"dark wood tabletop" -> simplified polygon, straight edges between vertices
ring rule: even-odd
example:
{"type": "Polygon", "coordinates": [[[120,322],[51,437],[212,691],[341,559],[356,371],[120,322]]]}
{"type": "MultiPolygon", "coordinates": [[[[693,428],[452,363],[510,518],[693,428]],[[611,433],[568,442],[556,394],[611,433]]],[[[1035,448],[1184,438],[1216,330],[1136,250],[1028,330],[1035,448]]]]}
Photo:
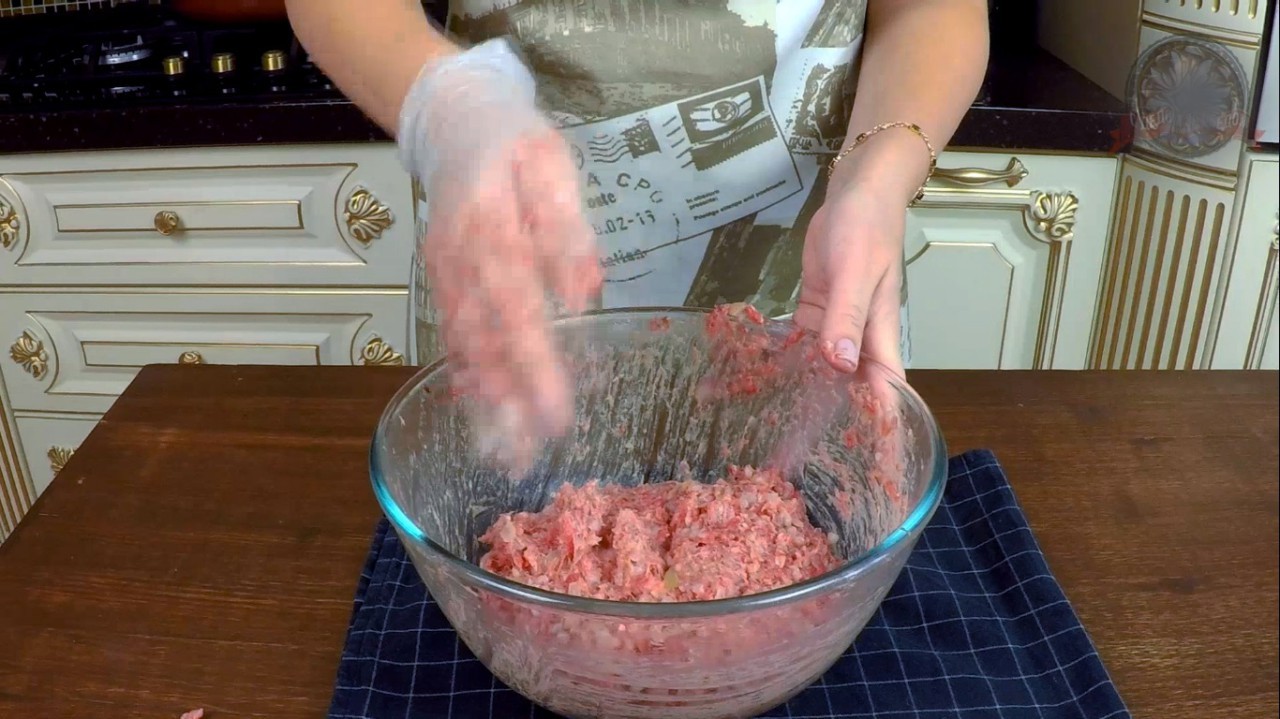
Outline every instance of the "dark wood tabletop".
{"type": "MultiPolygon", "coordinates": [[[[302,368],[159,366],[143,370],[0,549],[0,718],[174,717],[189,708],[204,707],[208,717],[322,717],[328,706],[355,585],[379,513],[368,482],[367,451],[375,423],[388,398],[414,372],[413,368],[302,368]]],[[[1280,385],[1276,372],[919,372],[910,378],[936,413],[952,454],[975,447],[995,450],[1053,567],[1136,718],[1179,719],[1276,717],[1278,708],[1278,468],[1280,385]]]]}

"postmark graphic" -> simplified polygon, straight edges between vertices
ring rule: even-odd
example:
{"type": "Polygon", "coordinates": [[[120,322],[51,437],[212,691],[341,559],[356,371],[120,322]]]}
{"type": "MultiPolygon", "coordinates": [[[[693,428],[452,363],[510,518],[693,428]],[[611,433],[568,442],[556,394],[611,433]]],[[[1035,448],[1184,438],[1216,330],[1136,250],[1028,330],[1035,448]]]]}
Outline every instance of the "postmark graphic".
{"type": "Polygon", "coordinates": [[[587,143],[590,156],[594,162],[605,164],[613,164],[625,159],[635,159],[653,153],[660,152],[660,147],[651,125],[645,117],[637,118],[633,125],[624,129],[617,135],[600,132],[587,143]]]}
{"type": "Polygon", "coordinates": [[[702,172],[777,137],[778,133],[766,102],[762,79],[758,78],[678,103],[677,107],[683,126],[691,144],[684,167],[693,166],[702,172]]]}
{"type": "Polygon", "coordinates": [[[1175,36],[1158,41],[1141,54],[1129,79],[1127,97],[1134,135],[1134,142],[1179,158],[1192,159],[1211,154],[1239,136],[1248,113],[1248,79],[1243,67],[1230,51],[1219,43],[1193,37],[1175,36]]]}

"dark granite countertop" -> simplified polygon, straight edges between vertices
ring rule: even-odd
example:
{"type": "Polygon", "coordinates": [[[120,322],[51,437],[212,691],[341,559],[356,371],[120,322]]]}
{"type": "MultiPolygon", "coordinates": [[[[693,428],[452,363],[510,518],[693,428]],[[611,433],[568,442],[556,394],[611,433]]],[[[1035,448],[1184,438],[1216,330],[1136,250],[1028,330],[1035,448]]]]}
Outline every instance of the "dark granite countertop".
{"type": "MultiPolygon", "coordinates": [[[[35,113],[0,113],[0,154],[86,150],[225,145],[387,141],[388,137],[353,104],[339,100],[271,102],[116,107],[35,113]]],[[[982,95],[959,127],[949,146],[958,149],[988,148],[1111,154],[1124,149],[1125,110],[1123,103],[1044,50],[1035,47],[994,53],[982,95]]]]}
{"type": "Polygon", "coordinates": [[[1128,114],[1124,103],[1039,46],[1025,49],[993,52],[981,95],[962,121],[948,146],[955,149],[989,148],[1114,154],[1128,149],[1128,114]]]}

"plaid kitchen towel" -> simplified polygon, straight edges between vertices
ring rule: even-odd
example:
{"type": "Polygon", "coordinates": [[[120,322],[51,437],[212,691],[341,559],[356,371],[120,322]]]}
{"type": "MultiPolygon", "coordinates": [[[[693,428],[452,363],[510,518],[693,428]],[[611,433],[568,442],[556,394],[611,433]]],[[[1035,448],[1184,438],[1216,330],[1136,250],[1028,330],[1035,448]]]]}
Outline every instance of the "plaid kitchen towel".
{"type": "MultiPolygon", "coordinates": [[[[1129,715],[1086,632],[1051,573],[997,460],[989,451],[975,451],[950,459],[950,477],[943,503],[924,532],[898,581],[849,651],[817,683],[760,719],[1128,719],[1129,715]]],[[[426,591],[395,534],[384,521],[377,528],[369,560],[360,579],[349,632],[339,668],[329,719],[553,719],[553,714],[536,707],[495,679],[461,642],[426,591]]]]}

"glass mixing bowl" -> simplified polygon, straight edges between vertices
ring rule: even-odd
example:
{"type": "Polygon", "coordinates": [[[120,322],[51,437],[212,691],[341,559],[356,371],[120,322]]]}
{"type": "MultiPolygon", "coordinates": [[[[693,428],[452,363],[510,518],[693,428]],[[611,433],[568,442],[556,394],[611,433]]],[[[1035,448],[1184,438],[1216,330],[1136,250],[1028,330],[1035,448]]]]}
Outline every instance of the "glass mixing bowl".
{"type": "Polygon", "coordinates": [[[886,595],[940,501],[946,478],[946,450],[934,419],[916,392],[882,367],[866,361],[854,376],[833,373],[818,355],[817,339],[788,323],[763,320],[750,311],[679,309],[604,310],[556,322],[555,332],[569,360],[575,391],[576,425],[562,438],[548,444],[530,472],[517,481],[472,453],[465,402],[449,389],[449,367],[444,359],[423,369],[394,396],[378,424],[370,455],[374,493],[430,592],[467,646],[503,682],[536,703],[573,719],[731,719],[753,717],[786,701],[821,676],[851,644],[886,595]],[[683,478],[706,482],[725,476],[728,465],[779,466],[801,491],[813,522],[827,532],[843,562],[837,569],[802,583],[738,598],[690,602],[649,603],[596,600],[544,591],[504,579],[476,565],[486,548],[477,540],[502,512],[539,510],[563,482],[634,484],[683,478]]]}

